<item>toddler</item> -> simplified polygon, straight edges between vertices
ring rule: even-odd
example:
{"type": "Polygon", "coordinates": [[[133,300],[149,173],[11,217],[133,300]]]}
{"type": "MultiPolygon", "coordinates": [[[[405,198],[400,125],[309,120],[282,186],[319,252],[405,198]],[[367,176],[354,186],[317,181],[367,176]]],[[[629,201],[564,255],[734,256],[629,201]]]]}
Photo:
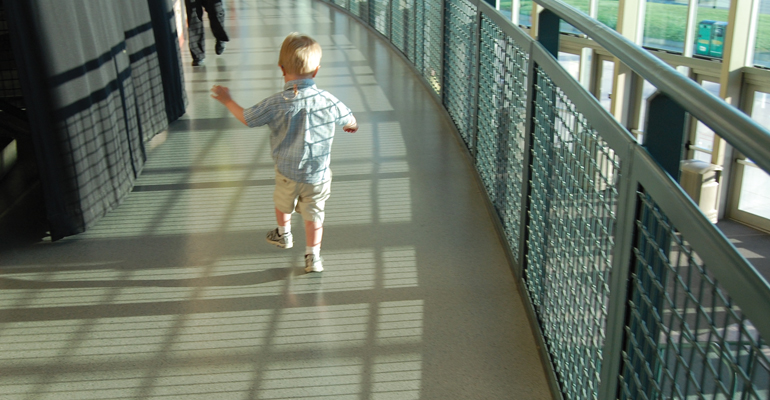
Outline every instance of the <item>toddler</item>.
{"type": "Polygon", "coordinates": [[[350,109],[328,92],[317,88],[313,80],[319,70],[322,51],[320,45],[308,35],[292,33],[285,38],[280,51],[278,65],[283,73],[285,83],[284,90],[269,97],[250,108],[244,109],[231,98],[228,87],[216,85],[211,89],[211,96],[223,104],[236,118],[249,127],[268,125],[271,131],[270,142],[276,173],[274,199],[277,228],[267,233],[267,242],[283,248],[290,248],[294,245],[291,230],[291,215],[295,210],[301,214],[305,224],[306,247],[305,256],[305,272],[323,272],[323,261],[320,255],[320,250],[323,233],[324,207],[330,193],[332,174],[330,168],[330,152],[336,124],[343,126],[344,131],[353,133],[358,130],[357,122],[350,109]]]}

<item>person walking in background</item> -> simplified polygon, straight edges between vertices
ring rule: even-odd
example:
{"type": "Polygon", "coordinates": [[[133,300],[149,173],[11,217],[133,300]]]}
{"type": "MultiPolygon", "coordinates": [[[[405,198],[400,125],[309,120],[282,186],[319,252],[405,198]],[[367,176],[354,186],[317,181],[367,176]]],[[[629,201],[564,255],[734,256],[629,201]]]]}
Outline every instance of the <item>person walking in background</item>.
{"type": "Polygon", "coordinates": [[[229,38],[224,28],[225,11],[224,9],[223,0],[185,0],[188,26],[188,34],[189,46],[193,61],[191,65],[196,66],[202,65],[205,58],[205,38],[203,22],[203,11],[205,10],[209,18],[211,30],[216,40],[215,50],[217,55],[222,54],[225,49],[225,45],[229,38]]]}
{"type": "Polygon", "coordinates": [[[274,200],[277,228],[267,232],[266,241],[282,248],[292,248],[294,239],[291,233],[291,215],[296,210],[301,214],[305,224],[305,272],[319,272],[324,270],[320,253],[323,230],[325,204],[330,195],[332,175],[330,167],[331,148],[336,125],[340,125],[345,132],[355,133],[359,127],[351,110],[330,93],[317,88],[313,79],[319,71],[322,52],[321,47],[313,38],[293,32],[284,41],[280,50],[278,64],[283,73],[285,85],[283,90],[263,100],[252,107],[245,109],[233,100],[227,87],[215,85],[211,89],[212,97],[222,103],[239,121],[250,127],[268,125],[271,131],[270,142],[276,171],[274,200]]]}

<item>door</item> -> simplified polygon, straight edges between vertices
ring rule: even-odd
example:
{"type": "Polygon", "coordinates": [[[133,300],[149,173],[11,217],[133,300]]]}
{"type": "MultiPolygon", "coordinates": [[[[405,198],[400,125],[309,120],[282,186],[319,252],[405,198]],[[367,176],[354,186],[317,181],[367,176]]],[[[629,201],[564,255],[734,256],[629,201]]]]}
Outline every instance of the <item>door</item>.
{"type": "MultiPolygon", "coordinates": [[[[734,182],[731,188],[728,206],[728,217],[748,225],[770,232],[770,175],[759,168],[749,159],[736,151],[734,159],[734,182]]],[[[749,97],[747,104],[747,112],[757,123],[770,130],[770,90],[763,91],[753,86],[749,86],[749,97]]]]}

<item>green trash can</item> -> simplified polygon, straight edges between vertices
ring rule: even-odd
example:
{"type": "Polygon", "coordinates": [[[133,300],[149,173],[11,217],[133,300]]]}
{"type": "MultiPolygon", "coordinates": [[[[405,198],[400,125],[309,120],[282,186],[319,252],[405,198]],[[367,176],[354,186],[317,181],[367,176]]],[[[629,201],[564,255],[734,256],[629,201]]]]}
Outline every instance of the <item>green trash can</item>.
{"type": "Polygon", "coordinates": [[[698,36],[696,40],[695,54],[705,56],[720,58],[723,56],[724,39],[727,25],[728,22],[708,20],[704,20],[699,23],[698,30],[698,36]]]}
{"type": "Polygon", "coordinates": [[[711,37],[711,42],[710,46],[709,55],[713,57],[720,58],[723,56],[723,50],[726,31],[727,26],[727,22],[719,21],[715,21],[712,26],[711,37]]]}
{"type": "Polygon", "coordinates": [[[698,36],[696,42],[696,46],[695,53],[698,55],[709,56],[711,48],[711,40],[713,25],[716,21],[710,20],[704,20],[699,23],[698,32],[698,36]]]}

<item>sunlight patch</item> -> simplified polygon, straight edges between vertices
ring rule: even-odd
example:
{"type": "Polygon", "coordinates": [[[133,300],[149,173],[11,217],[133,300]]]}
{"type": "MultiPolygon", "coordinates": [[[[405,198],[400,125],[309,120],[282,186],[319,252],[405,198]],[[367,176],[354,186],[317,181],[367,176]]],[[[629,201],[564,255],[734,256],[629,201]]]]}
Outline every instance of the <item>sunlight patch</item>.
{"type": "Polygon", "coordinates": [[[406,287],[414,287],[418,286],[417,260],[415,247],[390,248],[386,248],[382,253],[383,277],[383,285],[385,288],[406,287]]]}
{"type": "Polygon", "coordinates": [[[411,222],[412,218],[411,207],[412,209],[410,190],[410,181],[407,177],[397,179],[384,179],[379,181],[377,190],[378,194],[377,202],[379,213],[379,221],[384,223],[405,222],[411,222]]]}
{"type": "Polygon", "coordinates": [[[375,362],[372,373],[372,394],[371,399],[376,400],[415,400],[419,399],[422,386],[422,355],[417,353],[385,355],[375,357],[375,362]]]}

